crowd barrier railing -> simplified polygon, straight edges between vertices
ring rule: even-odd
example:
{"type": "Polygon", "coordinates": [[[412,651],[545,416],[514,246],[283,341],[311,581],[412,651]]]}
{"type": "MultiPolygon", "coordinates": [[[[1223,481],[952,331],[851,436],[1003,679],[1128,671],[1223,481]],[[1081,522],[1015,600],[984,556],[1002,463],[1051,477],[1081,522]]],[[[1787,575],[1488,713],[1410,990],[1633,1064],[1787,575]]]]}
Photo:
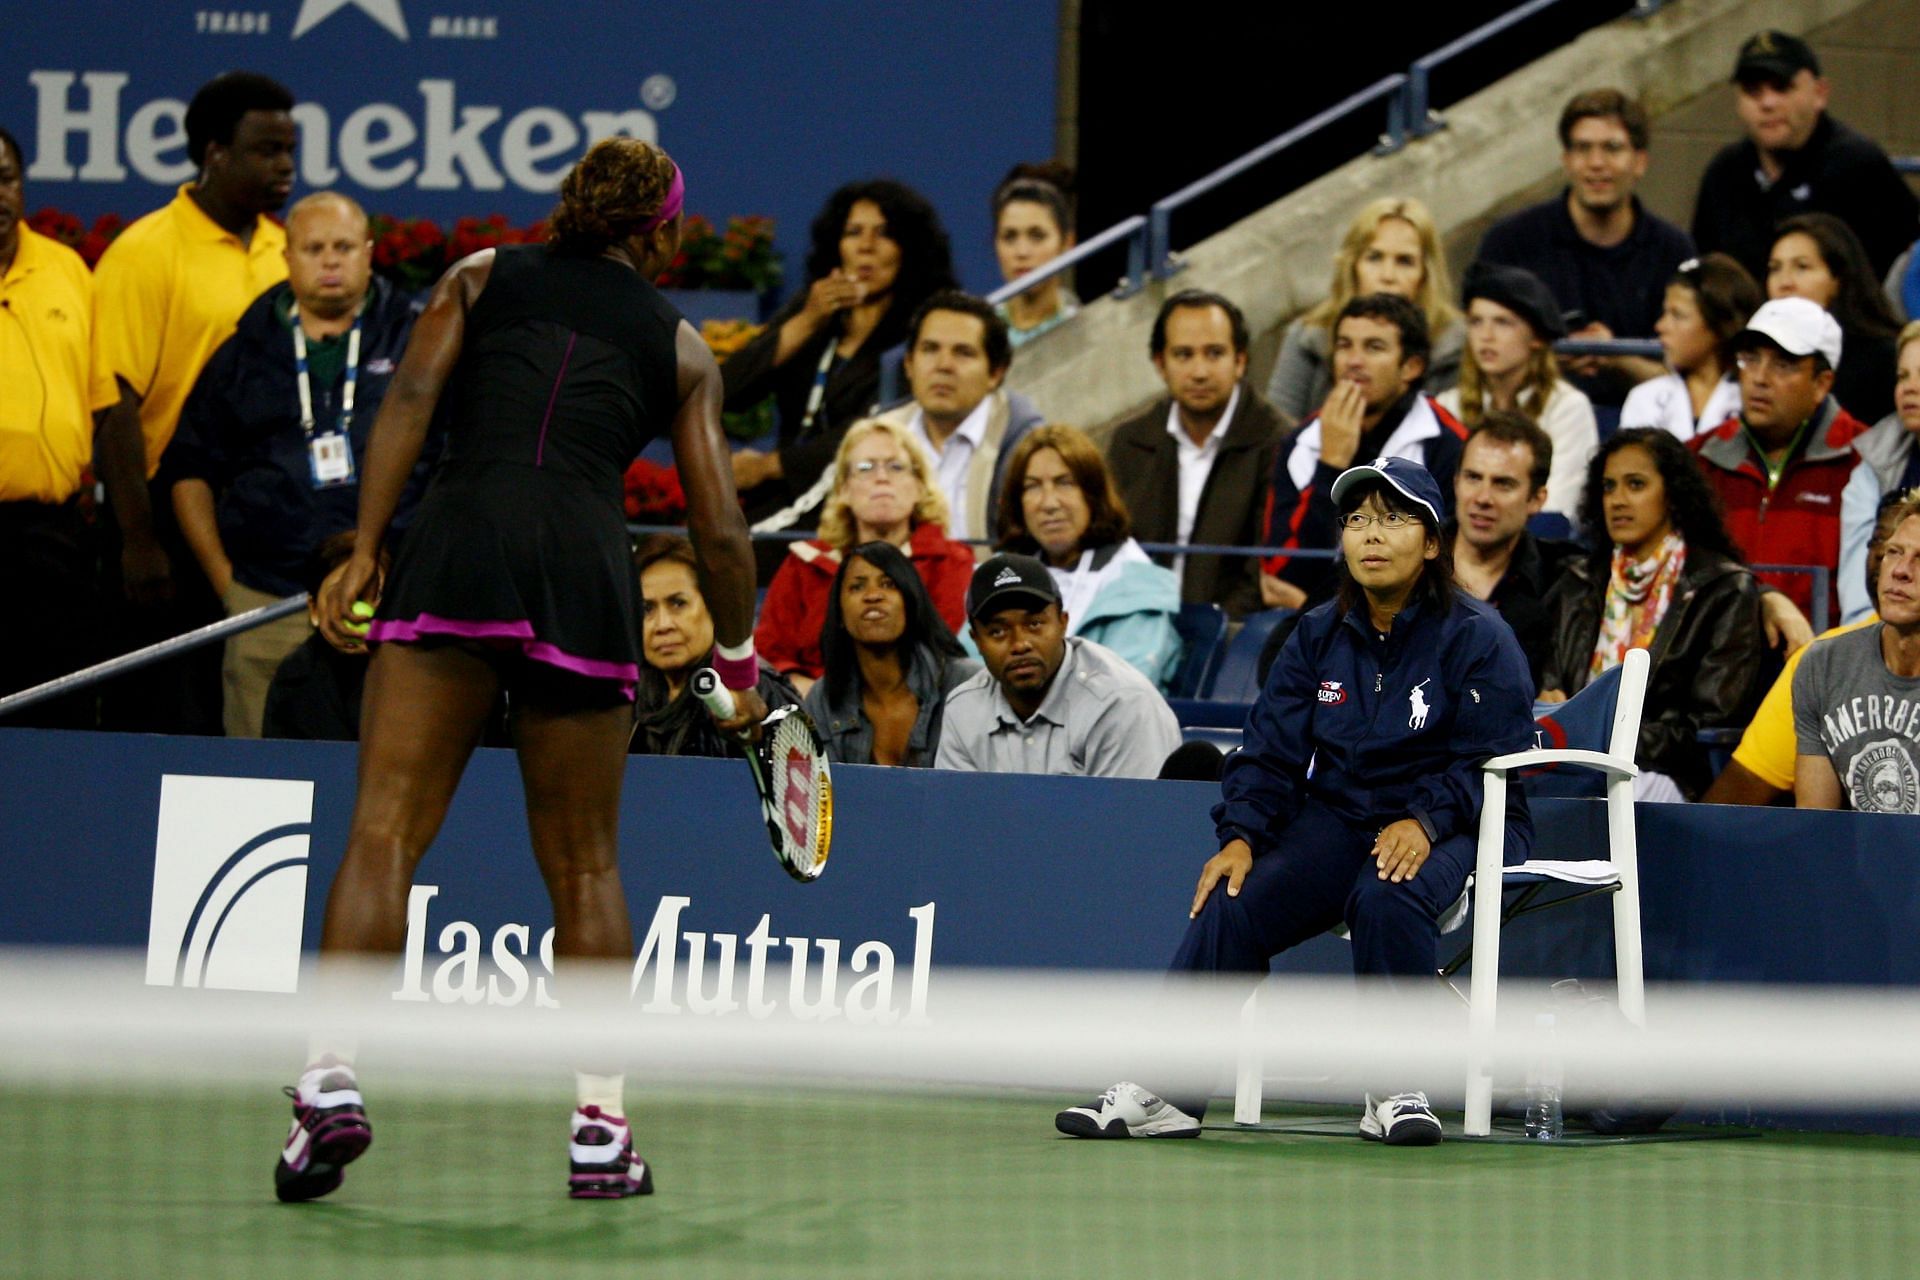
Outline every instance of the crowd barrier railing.
{"type": "MultiPolygon", "coordinates": [[[[271,622],[306,609],[307,596],[302,593],[256,608],[0,698],[0,718],[49,700],[90,688],[103,682],[271,622]]],[[[1140,547],[1150,555],[1207,555],[1266,558],[1281,555],[1300,560],[1331,560],[1336,553],[1333,549],[1142,542],[1140,547]]],[[[1818,634],[1829,627],[1828,593],[1832,572],[1821,566],[1758,564],[1751,566],[1756,571],[1809,575],[1813,600],[1812,627],[1818,634]]],[[[685,533],[683,526],[629,524],[630,534],[685,533]]],[[[813,531],[785,531],[755,535],[756,540],[791,541],[812,537],[813,531]]],[[[975,539],[969,545],[986,546],[986,541],[975,539]]]]}

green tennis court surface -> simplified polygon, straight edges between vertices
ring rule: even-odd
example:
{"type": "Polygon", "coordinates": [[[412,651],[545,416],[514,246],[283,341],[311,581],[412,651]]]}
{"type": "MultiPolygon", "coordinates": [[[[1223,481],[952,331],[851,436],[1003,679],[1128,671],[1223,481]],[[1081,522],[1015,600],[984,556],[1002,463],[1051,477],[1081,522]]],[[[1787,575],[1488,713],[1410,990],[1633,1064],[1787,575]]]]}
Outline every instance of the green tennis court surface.
{"type": "Polygon", "coordinates": [[[623,1202],[572,1203],[563,1196],[568,1082],[558,1078],[550,1099],[382,1097],[375,1078],[369,1100],[377,1141],[333,1198],[308,1206],[281,1206],[272,1198],[270,1171],[289,1113],[269,1090],[126,1095],[7,1086],[0,1090],[0,1277],[441,1277],[1152,1276],[1472,1277],[1890,1277],[1920,1274],[1920,1141],[1779,1134],[1753,1139],[1559,1150],[1462,1143],[1409,1151],[1322,1137],[1209,1132],[1201,1141],[1094,1143],[1056,1137],[1050,1115],[1065,1099],[1024,1093],[1000,1097],[630,1091],[642,1153],[656,1164],[659,1194],[623,1202]]]}

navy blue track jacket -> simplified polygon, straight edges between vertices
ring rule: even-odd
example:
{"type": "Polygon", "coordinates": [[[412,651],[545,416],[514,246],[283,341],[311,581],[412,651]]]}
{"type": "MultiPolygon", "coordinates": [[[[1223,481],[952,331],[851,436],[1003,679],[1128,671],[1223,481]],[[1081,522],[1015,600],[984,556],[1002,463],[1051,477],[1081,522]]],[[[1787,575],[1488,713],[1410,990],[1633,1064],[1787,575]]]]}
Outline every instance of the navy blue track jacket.
{"type": "MultiPolygon", "coordinates": [[[[1275,847],[1309,795],[1355,827],[1371,832],[1409,816],[1419,821],[1432,843],[1477,832],[1482,795],[1481,766],[1488,758],[1534,746],[1533,688],[1526,659],[1509,627],[1493,607],[1460,593],[1444,617],[1423,599],[1409,604],[1384,640],[1370,627],[1364,606],[1346,614],[1334,600],[1308,610],[1278,656],[1247,721],[1243,748],[1228,759],[1222,780],[1223,800],[1211,811],[1221,843],[1243,837],[1257,858],[1275,847]]],[[[1521,789],[1509,787],[1507,862],[1524,861],[1531,853],[1531,824],[1521,789]]]]}

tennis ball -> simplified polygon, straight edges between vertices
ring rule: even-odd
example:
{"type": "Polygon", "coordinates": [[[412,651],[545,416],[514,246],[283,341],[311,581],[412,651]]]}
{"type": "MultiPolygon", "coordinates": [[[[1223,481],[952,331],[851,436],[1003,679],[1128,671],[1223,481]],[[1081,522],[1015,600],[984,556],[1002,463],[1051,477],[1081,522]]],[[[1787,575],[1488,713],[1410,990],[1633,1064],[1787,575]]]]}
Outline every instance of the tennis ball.
{"type": "Polygon", "coordinates": [[[356,601],[351,605],[350,614],[357,619],[371,619],[375,613],[375,606],[365,601],[356,601]]]}

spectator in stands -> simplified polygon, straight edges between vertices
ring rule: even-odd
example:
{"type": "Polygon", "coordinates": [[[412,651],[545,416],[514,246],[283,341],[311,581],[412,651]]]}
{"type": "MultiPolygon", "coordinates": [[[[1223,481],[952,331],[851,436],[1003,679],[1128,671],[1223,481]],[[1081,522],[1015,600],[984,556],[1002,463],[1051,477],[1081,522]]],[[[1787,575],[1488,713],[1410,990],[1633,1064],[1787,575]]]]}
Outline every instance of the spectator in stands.
{"type": "Polygon", "coordinates": [[[889,542],[871,542],[848,551],[832,582],[822,639],[825,673],[807,694],[805,708],[826,739],[828,755],[834,763],[932,768],[938,751],[947,695],[982,668],[968,657],[934,607],[919,576],[905,556],[889,542]]]}
{"type": "MultiPolygon", "coordinates": [[[[1309,611],[1291,636],[1247,721],[1244,748],[1228,759],[1213,816],[1218,852],[1204,864],[1190,908],[1191,922],[1169,968],[1176,972],[1238,975],[1250,991],[1267,972],[1272,957],[1345,923],[1351,934],[1353,968],[1362,979],[1384,979],[1411,996],[1433,991],[1440,917],[1458,900],[1475,865],[1485,759],[1532,745],[1534,731],[1525,661],[1511,632],[1487,606],[1453,591],[1442,530],[1442,490],[1424,468],[1404,458],[1387,458],[1343,472],[1334,485],[1343,551],[1339,599],[1309,611]]],[[[1055,1127],[1077,1137],[1197,1136],[1207,1099],[1165,1100],[1123,1083],[1094,1103],[1059,1112],[1055,1127]]],[[[1367,1096],[1359,1134],[1390,1145],[1431,1145],[1442,1140],[1441,1126],[1422,1092],[1367,1096]]],[[[1525,798],[1513,787],[1506,800],[1507,858],[1527,858],[1533,834],[1525,798]]]]}
{"type": "Polygon", "coordinates": [[[1554,626],[1541,679],[1541,701],[1562,701],[1623,660],[1629,648],[1648,648],[1652,660],[1638,747],[1636,797],[1651,800],[1697,799],[1711,781],[1696,735],[1703,728],[1743,725],[1757,698],[1766,653],[1758,587],[1718,515],[1712,494],[1684,445],[1663,430],[1639,427],[1611,437],[1590,463],[1584,511],[1589,554],[1569,561],[1546,597],[1554,626]]]}
{"type": "MultiPolygon", "coordinates": [[[[231,71],[203,85],[186,109],[187,154],[198,173],[168,205],[133,222],[108,248],[96,267],[93,343],[96,470],[109,500],[102,547],[103,593],[129,606],[110,629],[126,649],[141,647],[222,616],[219,601],[202,581],[175,571],[191,555],[178,533],[167,492],[154,481],[188,395],[206,361],[259,293],[287,276],[285,235],[268,215],[286,204],[294,183],[296,134],[290,92],[269,78],[231,71]]],[[[218,651],[206,650],[117,680],[102,690],[105,726],[130,730],[219,732],[218,651]]]]}
{"type": "MultiPolygon", "coordinates": [[[[25,225],[24,159],[16,138],[0,128],[0,306],[12,320],[0,327],[0,510],[0,597],[33,621],[0,627],[0,696],[36,685],[83,667],[98,643],[97,601],[92,587],[93,539],[81,507],[83,480],[92,449],[92,277],[77,253],[25,225]]],[[[93,722],[92,694],[60,698],[6,717],[12,726],[86,728],[93,722]]]]}
{"type": "Polygon", "coordinates": [[[1660,427],[1685,442],[1704,431],[1710,431],[1740,412],[1739,384],[1734,367],[1733,341],[1763,300],[1759,286],[1735,260],[1724,254],[1714,253],[1682,263],[1666,287],[1664,306],[1656,328],[1670,372],[1635,386],[1628,395],[1620,415],[1620,427],[1660,427]]]}
{"type": "MultiPolygon", "coordinates": [[[[288,279],[255,299],[196,380],[162,470],[181,532],[229,617],[301,592],[305,569],[326,537],[355,527],[364,456],[371,427],[412,329],[416,309],[385,280],[371,278],[372,244],[366,215],[350,197],[319,192],[296,203],[286,220],[288,279]]],[[[235,635],[226,642],[223,665],[224,728],[229,737],[259,737],[268,685],[284,658],[307,638],[306,620],[296,615],[235,635]]],[[[424,490],[438,438],[414,473],[395,523],[403,528],[424,490]]]]}
{"type": "MultiPolygon", "coordinates": [[[[1719,501],[1728,531],[1748,562],[1837,568],[1839,562],[1841,494],[1858,459],[1852,442],[1866,429],[1829,395],[1843,345],[1837,321],[1806,298],[1784,298],[1761,305],[1734,341],[1743,402],[1740,416],[1689,443],[1719,501]]],[[[1787,597],[1804,616],[1812,613],[1812,586],[1807,574],[1763,572],[1760,580],[1787,597]]],[[[1829,588],[1829,616],[1838,617],[1838,593],[1829,588]]]]}
{"type": "Polygon", "coordinates": [[[1859,240],[1845,224],[1830,214],[1808,213],[1782,222],[1768,258],[1767,290],[1769,298],[1806,297],[1827,310],[1840,325],[1846,364],[1836,371],[1832,394],[1847,411],[1863,422],[1876,422],[1892,412],[1896,336],[1900,328],[1868,264],[1859,240]]]}
{"type": "MultiPolygon", "coordinates": [[[[743,756],[741,740],[720,731],[709,713],[688,688],[693,673],[712,664],[716,630],[698,580],[698,561],[690,541],[678,536],[659,534],[647,537],[636,548],[633,556],[640,587],[642,662],[636,688],[635,725],[629,750],[636,754],[726,757],[743,756]]],[[[798,693],[762,658],[756,691],[770,709],[798,704],[798,693]]]]}
{"type": "Polygon", "coordinates": [[[1895,509],[1877,573],[1879,624],[1811,644],[1792,685],[1797,757],[1793,779],[1797,807],[1851,809],[1864,812],[1920,814],[1920,661],[1920,498],[1908,498],[1895,509]]]}
{"type": "MultiPolygon", "coordinates": [[[[1795,717],[1792,690],[1795,675],[1811,644],[1791,652],[1745,729],[1731,759],[1702,798],[1705,803],[1755,805],[1769,805],[1793,793],[1796,752],[1795,717]]],[[[1870,538],[1862,587],[1876,605],[1881,556],[1894,524],[1893,517],[1908,495],[1894,493],[1884,505],[1870,538]]],[[[1865,618],[1824,631],[1817,639],[1824,640],[1879,622],[1879,614],[1870,612],[1865,618]]]]}
{"type": "Polygon", "coordinates": [[[1570,541],[1538,538],[1527,530],[1527,521],[1544,507],[1553,451],[1552,441],[1536,423],[1515,410],[1490,411],[1466,441],[1454,482],[1454,519],[1446,530],[1456,587],[1494,606],[1515,632],[1537,688],[1553,622],[1545,601],[1546,594],[1578,547],[1570,541]]]}
{"type": "Polygon", "coordinates": [[[873,412],[878,394],[882,354],[904,342],[910,318],[931,294],[955,287],[948,237],[934,209],[919,193],[889,179],[850,183],[834,192],[812,225],[806,284],[752,341],[728,358],[722,367],[728,411],[749,409],[772,395],[777,406],[779,447],[770,453],[743,449],[732,456],[737,487],[756,521],[780,514],[773,528],[805,527],[833,484],[833,461],[848,426],[873,412]]]}
{"type": "Polygon", "coordinates": [[[1013,355],[1004,320],[983,300],[957,291],[943,291],[925,301],[910,321],[903,369],[914,398],[879,417],[904,427],[932,461],[935,481],[947,500],[950,536],[957,540],[991,538],[1005,457],[1024,433],[1041,423],[1043,417],[1027,398],[1006,390],[1003,383],[1013,355]]]}
{"type": "Polygon", "coordinates": [[[1290,422],[1304,421],[1321,408],[1338,375],[1331,357],[1335,323],[1352,298],[1380,293],[1394,294],[1412,301],[1425,317],[1430,349],[1422,384],[1433,395],[1456,384],[1465,337],[1463,319],[1452,303],[1452,283],[1438,229],[1427,207],[1418,200],[1383,197],[1367,204],[1350,225],[1335,258],[1330,295],[1288,325],[1267,389],[1267,398],[1290,422]]]}
{"type": "Polygon", "coordinates": [[[1047,567],[1025,555],[997,554],[976,568],[966,595],[971,636],[987,668],[951,691],[935,762],[942,769],[1042,774],[1153,778],[1181,741],[1178,722],[1157,689],[1126,662],[1097,642],[1070,635],[1059,592],[1047,567]]]}
{"type": "MultiPolygon", "coordinates": [[[[1149,543],[1255,546],[1259,535],[1278,438],[1291,423],[1283,418],[1245,381],[1249,332],[1241,309],[1219,294],[1185,289],[1165,299],[1151,330],[1150,353],[1170,395],[1116,428],[1108,446],[1108,461],[1138,538],[1149,543]]],[[[1184,603],[1216,603],[1236,617],[1259,607],[1257,564],[1251,559],[1205,555],[1172,559],[1184,603]]]]}
{"type": "Polygon", "coordinates": [[[1895,258],[1914,241],[1920,203],[1879,146],[1826,112],[1831,88],[1812,49],[1785,31],[1769,30],[1750,37],[1740,48],[1732,78],[1737,88],[1736,109],[1748,137],[1719,151],[1701,176],[1692,235],[1701,252],[1726,251],[1758,278],[1763,277],[1778,223],[1796,214],[1815,210],[1836,215],[1858,234],[1876,273],[1885,273],[1895,258]]]}
{"type": "Polygon", "coordinates": [[[1086,434],[1071,426],[1045,425],[1028,434],[1012,452],[1000,505],[998,550],[1033,556],[1045,562],[1059,591],[1070,635],[1096,641],[1164,690],[1178,669],[1182,644],[1174,621],[1180,608],[1179,583],[1171,571],[1154,563],[1131,536],[1128,512],[1097,446],[1086,434]]]}
{"type": "Polygon", "coordinates": [[[1533,418],[1555,443],[1546,510],[1574,518],[1586,465],[1599,444],[1595,409],[1586,394],[1561,377],[1551,344],[1567,334],[1557,303],[1539,278],[1520,268],[1477,262],[1468,268],[1463,289],[1468,335],[1459,386],[1438,396],[1439,403],[1471,432],[1489,409],[1515,409],[1533,418]]]}
{"type": "MultiPolygon", "coordinates": [[[[1563,315],[1574,315],[1572,337],[1601,340],[1649,336],[1662,312],[1662,292],[1677,265],[1695,255],[1688,233],[1648,212],[1633,192],[1647,171],[1650,127],[1646,110],[1617,89],[1604,88],[1578,92],[1565,106],[1557,125],[1568,186],[1555,197],[1507,217],[1489,229],[1479,248],[1479,260],[1527,269],[1546,284],[1563,315]]],[[[1629,388],[1662,372],[1656,363],[1631,357],[1589,358],[1569,363],[1577,384],[1599,403],[1620,404],[1629,388]]]]}
{"type": "Polygon", "coordinates": [[[1920,490],[1920,370],[1920,322],[1911,322],[1902,329],[1898,341],[1894,390],[1895,410],[1853,441],[1859,459],[1843,492],[1841,504],[1842,542],[1838,586],[1842,622],[1851,622],[1863,617],[1872,606],[1866,594],[1873,578],[1863,572],[1869,539],[1888,495],[1920,490]]]}
{"type": "MultiPolygon", "coordinates": [[[[1349,299],[1335,323],[1333,355],[1337,384],[1320,411],[1286,442],[1275,460],[1265,532],[1266,546],[1334,551],[1341,545],[1338,515],[1331,497],[1332,482],[1356,461],[1392,456],[1419,462],[1450,496],[1466,430],[1442,404],[1421,391],[1429,350],[1425,318],[1415,304],[1394,294],[1370,294],[1349,299]]],[[[1265,605],[1298,609],[1327,597],[1337,578],[1328,561],[1280,555],[1264,563],[1259,583],[1265,605]]]]}
{"type": "MultiPolygon", "coordinates": [[[[1075,245],[1074,223],[1069,198],[1073,173],[1065,165],[1018,165],[996,191],[992,204],[996,255],[1004,282],[1011,282],[1057,258],[1075,245]]],[[[1010,342],[1016,348],[1061,325],[1078,313],[1080,301],[1059,274],[1003,303],[997,309],[1008,327],[1010,342]]]]}
{"type": "Polygon", "coordinates": [[[854,424],[844,435],[831,471],[836,481],[822,508],[817,539],[791,543],[762,603],[754,638],[758,652],[804,694],[825,670],[821,639],[831,597],[831,584],[845,552],[853,546],[875,541],[892,543],[909,555],[941,617],[956,627],[964,617],[964,595],[975,560],[970,548],[945,536],[947,506],[922,450],[900,426],[875,418],[854,424]]]}

